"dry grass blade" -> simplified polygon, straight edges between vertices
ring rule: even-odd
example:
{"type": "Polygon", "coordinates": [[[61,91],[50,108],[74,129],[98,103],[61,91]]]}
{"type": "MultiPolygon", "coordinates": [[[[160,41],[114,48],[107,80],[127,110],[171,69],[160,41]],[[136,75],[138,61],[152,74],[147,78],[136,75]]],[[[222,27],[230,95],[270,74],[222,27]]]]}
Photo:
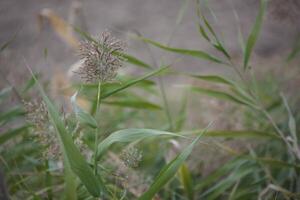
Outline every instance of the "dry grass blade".
{"type": "Polygon", "coordinates": [[[78,41],[74,35],[72,30],[73,30],[71,26],[64,20],[56,14],[53,10],[47,9],[43,9],[40,13],[38,17],[39,21],[39,25],[41,29],[42,28],[43,22],[45,19],[49,20],[50,23],[52,27],[58,36],[67,44],[73,48],[76,49],[78,48],[78,41]]]}

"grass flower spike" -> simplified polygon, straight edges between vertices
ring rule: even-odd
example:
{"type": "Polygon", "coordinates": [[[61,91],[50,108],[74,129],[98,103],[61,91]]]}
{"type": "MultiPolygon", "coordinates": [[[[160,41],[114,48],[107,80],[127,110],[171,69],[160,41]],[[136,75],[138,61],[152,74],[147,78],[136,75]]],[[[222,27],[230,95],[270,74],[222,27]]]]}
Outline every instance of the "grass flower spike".
{"type": "Polygon", "coordinates": [[[83,42],[80,46],[80,55],[84,61],[83,65],[77,72],[84,81],[91,83],[100,82],[103,83],[112,81],[116,77],[118,69],[122,67],[122,63],[124,59],[121,54],[124,50],[125,46],[124,42],[113,37],[110,32],[106,31],[101,34],[101,38],[97,41],[89,41],[83,42]]]}
{"type": "Polygon", "coordinates": [[[136,168],[138,167],[140,162],[141,162],[142,158],[142,153],[137,148],[133,147],[129,147],[129,148],[124,149],[121,154],[120,158],[122,159],[124,163],[127,167],[136,168]]]}
{"type": "Polygon", "coordinates": [[[24,101],[23,102],[26,113],[26,120],[30,123],[34,125],[38,130],[43,130],[47,127],[44,126],[47,126],[49,120],[48,116],[48,112],[46,106],[43,101],[39,100],[41,99],[37,99],[28,102],[24,101]]]}
{"type": "Polygon", "coordinates": [[[60,155],[59,144],[56,138],[55,137],[55,133],[53,133],[53,128],[49,122],[48,112],[45,103],[40,99],[36,99],[28,102],[24,101],[23,102],[26,113],[26,120],[30,123],[34,125],[35,134],[37,137],[39,143],[46,147],[45,151],[43,153],[43,157],[49,159],[58,159],[60,155]]]}

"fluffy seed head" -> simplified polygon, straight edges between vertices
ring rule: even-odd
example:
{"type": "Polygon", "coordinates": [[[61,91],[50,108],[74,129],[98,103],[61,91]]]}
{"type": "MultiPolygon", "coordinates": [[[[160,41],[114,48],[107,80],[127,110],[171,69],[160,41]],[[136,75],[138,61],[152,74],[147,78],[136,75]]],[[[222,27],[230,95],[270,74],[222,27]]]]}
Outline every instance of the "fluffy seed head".
{"type": "Polygon", "coordinates": [[[115,38],[107,31],[106,31],[101,34],[101,38],[97,41],[89,41],[83,42],[80,46],[80,53],[81,57],[84,61],[83,65],[77,72],[84,81],[89,82],[110,82],[116,77],[118,69],[121,67],[125,57],[122,56],[122,52],[124,52],[125,44],[124,42],[115,38]]]}
{"type": "Polygon", "coordinates": [[[26,113],[26,120],[30,123],[34,125],[35,132],[34,132],[37,139],[39,143],[46,147],[45,151],[43,153],[43,158],[56,159],[60,156],[59,144],[55,136],[55,134],[49,122],[48,112],[45,103],[40,99],[36,99],[29,102],[23,101],[24,106],[26,113]]]}
{"type": "Polygon", "coordinates": [[[142,153],[137,148],[133,147],[129,147],[129,148],[124,149],[121,154],[120,158],[123,160],[124,164],[128,167],[134,168],[138,167],[140,162],[141,162],[142,158],[142,153]]]}
{"type": "Polygon", "coordinates": [[[36,128],[41,130],[45,128],[45,127],[48,123],[49,119],[48,118],[48,112],[45,103],[40,99],[36,99],[29,102],[23,101],[24,106],[26,113],[26,120],[30,123],[34,125],[35,125],[36,128]]]}

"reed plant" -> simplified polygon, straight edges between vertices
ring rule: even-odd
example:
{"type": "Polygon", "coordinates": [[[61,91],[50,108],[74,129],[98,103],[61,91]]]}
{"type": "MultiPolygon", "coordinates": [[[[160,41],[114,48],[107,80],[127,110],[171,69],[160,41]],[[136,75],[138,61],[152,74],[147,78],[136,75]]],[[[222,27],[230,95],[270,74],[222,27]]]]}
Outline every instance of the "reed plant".
{"type": "MultiPolygon", "coordinates": [[[[202,9],[208,8],[214,16],[213,10],[197,2],[195,6],[199,36],[207,41],[219,56],[197,49],[187,49],[172,47],[171,39],[165,44],[146,38],[139,34],[134,38],[145,45],[146,50],[151,46],[161,49],[169,53],[208,61],[216,64],[230,71],[232,76],[192,73],[172,69],[173,60],[167,64],[160,64],[159,58],[155,67],[127,53],[125,42],[114,37],[108,30],[96,37],[76,28],[82,39],[79,52],[82,65],[73,74],[81,79],[62,89],[60,94],[67,96],[71,90],[67,106],[49,96],[42,81],[24,61],[31,77],[23,87],[9,85],[0,91],[0,102],[2,106],[8,105],[10,96],[18,96],[19,104],[5,108],[0,115],[1,132],[0,136],[1,168],[5,173],[1,185],[0,199],[137,199],[141,200],[160,199],[205,199],[209,200],[216,199],[300,199],[300,152],[297,127],[300,117],[297,108],[297,96],[286,98],[286,91],[279,91],[277,79],[272,79],[269,83],[256,77],[256,66],[252,66],[251,58],[261,30],[267,6],[267,0],[262,0],[252,28],[246,39],[240,38],[243,57],[242,62],[235,61],[223,41],[227,38],[222,38],[204,14],[202,9]],[[205,96],[230,103],[238,112],[227,117],[228,122],[235,117],[241,119],[241,129],[214,129],[221,122],[216,118],[202,127],[187,129],[189,100],[197,101],[199,95],[205,96]],[[226,159],[208,173],[199,173],[201,167],[195,168],[190,164],[198,162],[192,152],[200,146],[204,148],[214,148],[221,154],[227,154],[226,159]],[[179,87],[184,91],[180,105],[172,105],[171,97],[167,93],[163,78],[170,74],[192,81],[179,87]],[[128,66],[141,68],[142,75],[123,75],[118,73],[119,69],[128,66]],[[221,141],[243,142],[243,148],[237,149],[221,141]],[[200,82],[205,84],[190,84],[200,82]],[[33,94],[38,94],[36,99],[33,94]]],[[[176,27],[183,23],[183,17],[188,1],[184,1],[176,22],[176,27]]],[[[287,59],[287,64],[298,55],[299,48],[297,44],[287,59]]],[[[203,117],[207,113],[197,113],[203,117]]],[[[8,43],[1,47],[2,52],[8,43]]],[[[214,157],[213,153],[206,156],[214,157]]],[[[175,28],[170,37],[176,32],[175,28]]]]}

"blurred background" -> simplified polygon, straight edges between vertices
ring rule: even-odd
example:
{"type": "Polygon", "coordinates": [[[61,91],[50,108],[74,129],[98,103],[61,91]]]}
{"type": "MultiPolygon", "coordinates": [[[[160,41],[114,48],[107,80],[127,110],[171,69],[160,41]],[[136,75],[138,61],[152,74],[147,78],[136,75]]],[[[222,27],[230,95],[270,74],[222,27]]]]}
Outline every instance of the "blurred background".
{"type": "MultiPolygon", "coordinates": [[[[184,2],[179,0],[153,0],[149,1],[129,0],[112,0],[108,1],[98,0],[73,1],[68,0],[0,0],[0,40],[1,44],[14,38],[12,42],[1,55],[1,68],[9,79],[13,81],[22,80],[24,68],[24,59],[32,67],[38,71],[44,72],[48,78],[55,70],[66,70],[79,59],[76,53],[56,31],[51,18],[59,17],[67,23],[75,26],[96,36],[106,29],[112,31],[115,36],[124,39],[128,42],[128,51],[135,56],[143,60],[152,63],[151,57],[142,42],[134,39],[130,35],[138,32],[146,37],[165,44],[170,41],[171,46],[184,48],[199,49],[209,52],[213,52],[212,48],[204,39],[200,37],[197,28],[197,19],[195,5],[195,1],[189,1],[184,15],[181,24],[176,27],[176,18],[184,2]]],[[[278,65],[278,57],[286,56],[299,36],[300,30],[299,17],[300,19],[299,0],[272,0],[269,4],[261,35],[255,49],[255,58],[254,62],[265,61],[274,68],[278,65]]],[[[226,0],[222,1],[212,0],[207,3],[216,16],[210,15],[208,9],[202,10],[217,31],[222,34],[223,41],[234,57],[239,60],[242,54],[238,40],[238,27],[246,38],[250,31],[259,7],[259,0],[226,0]]],[[[178,69],[196,72],[210,72],[220,68],[208,62],[185,58],[182,62],[176,63],[174,67],[178,69]]],[[[159,59],[164,52],[153,49],[152,53],[159,59]]],[[[168,60],[168,56],[163,56],[163,60],[168,60]]]]}

